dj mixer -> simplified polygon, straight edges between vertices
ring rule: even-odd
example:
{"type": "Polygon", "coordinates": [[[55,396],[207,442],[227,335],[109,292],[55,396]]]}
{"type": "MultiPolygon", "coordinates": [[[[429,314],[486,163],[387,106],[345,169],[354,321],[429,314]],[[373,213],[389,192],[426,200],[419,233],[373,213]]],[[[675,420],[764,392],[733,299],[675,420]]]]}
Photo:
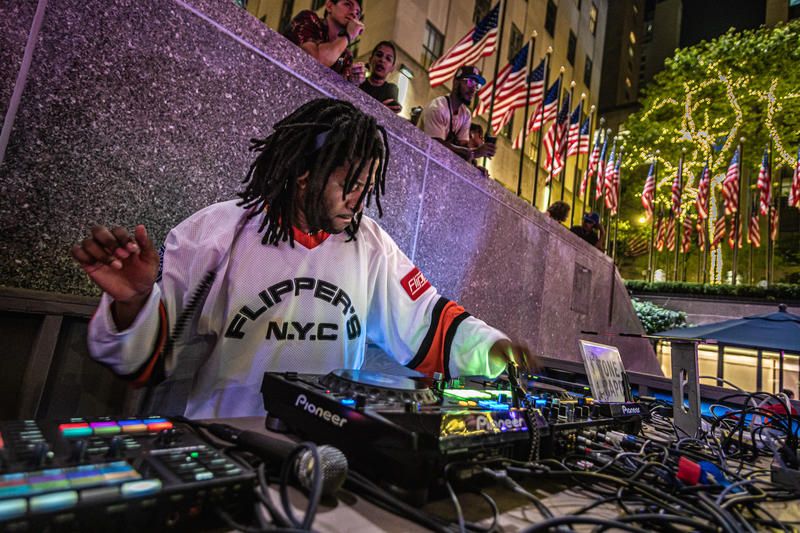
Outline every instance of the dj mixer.
{"type": "Polygon", "coordinates": [[[234,515],[252,500],[255,474],[202,439],[188,426],[157,417],[133,419],[74,419],[52,422],[28,420],[0,422],[0,531],[134,531],[171,529],[190,530],[201,521],[207,523],[216,507],[234,515]]]}
{"type": "Polygon", "coordinates": [[[550,385],[534,382],[534,387],[521,399],[507,381],[453,380],[402,377],[355,370],[338,370],[324,376],[291,373],[265,373],[262,388],[269,429],[288,431],[315,442],[333,445],[343,451],[352,467],[410,501],[423,501],[429,493],[441,491],[446,468],[457,480],[467,480],[480,471],[476,466],[483,460],[498,459],[526,460],[565,455],[579,446],[577,436],[584,430],[603,431],[617,430],[636,434],[642,425],[638,405],[634,403],[613,410],[594,403],[588,397],[550,385]]]}

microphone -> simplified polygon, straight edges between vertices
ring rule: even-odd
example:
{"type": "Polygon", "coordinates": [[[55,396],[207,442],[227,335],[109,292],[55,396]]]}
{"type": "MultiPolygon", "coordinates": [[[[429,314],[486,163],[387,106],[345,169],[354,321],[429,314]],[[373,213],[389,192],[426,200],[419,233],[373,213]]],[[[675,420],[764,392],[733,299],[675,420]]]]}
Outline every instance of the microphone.
{"type": "MultiPolygon", "coordinates": [[[[326,496],[335,494],[341,487],[346,479],[348,471],[348,464],[346,456],[337,448],[327,445],[322,445],[317,447],[320,459],[320,465],[315,465],[314,456],[310,450],[306,449],[299,454],[290,466],[290,471],[305,490],[311,490],[313,483],[315,467],[320,468],[322,487],[322,495],[326,496]]],[[[213,423],[207,425],[206,429],[215,436],[235,444],[246,450],[282,466],[298,446],[296,443],[274,438],[250,430],[240,430],[229,425],[213,423]]]]}

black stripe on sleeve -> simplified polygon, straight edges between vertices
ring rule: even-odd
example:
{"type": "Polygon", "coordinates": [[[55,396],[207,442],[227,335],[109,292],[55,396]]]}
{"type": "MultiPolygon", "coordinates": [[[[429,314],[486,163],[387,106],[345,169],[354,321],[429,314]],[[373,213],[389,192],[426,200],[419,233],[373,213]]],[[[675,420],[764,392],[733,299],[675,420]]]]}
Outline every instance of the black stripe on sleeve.
{"type": "Polygon", "coordinates": [[[450,381],[451,377],[449,367],[452,342],[458,327],[465,319],[471,316],[468,312],[465,311],[457,316],[453,321],[445,335],[445,341],[443,349],[443,364],[445,379],[450,381]]]}
{"type": "Polygon", "coordinates": [[[443,310],[449,300],[440,296],[433,309],[431,319],[431,323],[425,337],[413,359],[405,366],[409,368],[414,369],[423,362],[430,349],[436,334],[443,310]]]}

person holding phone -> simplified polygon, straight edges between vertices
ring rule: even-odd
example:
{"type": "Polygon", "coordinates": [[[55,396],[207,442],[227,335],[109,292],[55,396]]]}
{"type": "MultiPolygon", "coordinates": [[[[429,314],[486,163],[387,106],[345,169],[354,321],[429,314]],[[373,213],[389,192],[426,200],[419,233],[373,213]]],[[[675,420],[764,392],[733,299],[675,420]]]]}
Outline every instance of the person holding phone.
{"type": "Polygon", "coordinates": [[[437,140],[460,157],[469,162],[482,157],[492,157],[495,153],[497,146],[493,143],[485,142],[474,149],[469,146],[469,132],[471,121],[471,113],[468,106],[472,101],[478,88],[486,83],[479,70],[476,66],[467,65],[458,68],[454,77],[452,89],[450,95],[437,97],[430,102],[423,111],[421,118],[421,127],[426,134],[437,140]]]}
{"type": "Polygon", "coordinates": [[[396,49],[393,43],[389,41],[381,41],[374,48],[370,56],[368,63],[370,75],[359,87],[368,94],[381,102],[394,112],[399,114],[402,110],[402,106],[398,100],[399,89],[397,85],[388,81],[387,77],[394,70],[396,59],[396,49]]]}

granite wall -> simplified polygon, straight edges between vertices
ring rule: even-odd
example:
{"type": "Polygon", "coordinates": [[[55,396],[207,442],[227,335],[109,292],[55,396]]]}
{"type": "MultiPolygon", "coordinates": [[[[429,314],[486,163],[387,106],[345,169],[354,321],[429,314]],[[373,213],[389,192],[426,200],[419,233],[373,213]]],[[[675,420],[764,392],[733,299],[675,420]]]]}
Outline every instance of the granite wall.
{"type": "Polygon", "coordinates": [[[492,181],[324,67],[228,0],[39,0],[10,0],[0,3],[0,110],[6,118],[4,133],[8,141],[0,167],[0,286],[75,294],[95,294],[80,270],[72,264],[68,251],[92,223],[132,225],[143,221],[158,242],[175,223],[206,204],[233,197],[249,164],[248,139],[269,133],[271,124],[303,102],[321,96],[347,99],[378,117],[389,132],[393,156],[381,223],[444,295],[548,357],[578,360],[578,337],[618,344],[628,369],[661,374],[653,352],[646,340],[608,336],[618,332],[642,332],[612,261],[492,181]],[[30,68],[25,68],[26,45],[31,58],[30,68]]]}

